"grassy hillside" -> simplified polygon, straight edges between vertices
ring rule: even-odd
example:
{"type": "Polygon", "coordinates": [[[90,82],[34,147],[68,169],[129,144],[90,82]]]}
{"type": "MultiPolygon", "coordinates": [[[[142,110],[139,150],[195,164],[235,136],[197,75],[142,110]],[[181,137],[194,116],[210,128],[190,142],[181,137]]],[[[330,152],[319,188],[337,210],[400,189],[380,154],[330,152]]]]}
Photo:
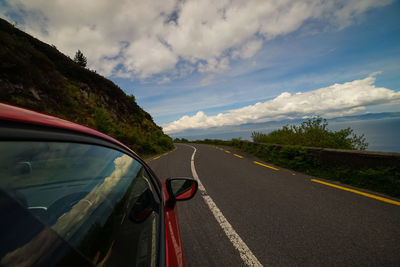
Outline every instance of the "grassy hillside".
{"type": "Polygon", "coordinates": [[[68,57],[61,53],[53,46],[46,44],[19,30],[4,20],[0,19],[0,101],[46,113],[73,121],[101,131],[123,142],[139,153],[147,155],[161,152],[171,149],[173,145],[171,138],[163,133],[161,128],[154,123],[151,116],[137,105],[134,96],[128,96],[114,83],[92,71],[81,67],[68,57]]]}

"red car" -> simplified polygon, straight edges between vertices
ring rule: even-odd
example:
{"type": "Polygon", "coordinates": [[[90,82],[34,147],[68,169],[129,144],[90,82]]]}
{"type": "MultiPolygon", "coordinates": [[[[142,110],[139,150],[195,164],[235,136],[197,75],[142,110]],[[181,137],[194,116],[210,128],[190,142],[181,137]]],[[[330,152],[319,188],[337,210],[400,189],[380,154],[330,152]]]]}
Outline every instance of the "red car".
{"type": "Polygon", "coordinates": [[[7,266],[107,266],[185,266],[185,262],[176,215],[175,201],[191,199],[197,191],[197,182],[190,178],[171,178],[162,183],[143,160],[129,148],[111,137],[89,128],[64,120],[32,111],[0,103],[0,266],[7,266]]]}

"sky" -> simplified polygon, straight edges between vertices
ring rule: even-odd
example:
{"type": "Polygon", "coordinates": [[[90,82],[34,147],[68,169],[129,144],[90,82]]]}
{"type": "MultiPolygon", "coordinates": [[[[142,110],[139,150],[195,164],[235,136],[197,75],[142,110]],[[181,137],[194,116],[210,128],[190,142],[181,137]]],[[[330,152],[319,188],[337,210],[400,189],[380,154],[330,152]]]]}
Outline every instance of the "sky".
{"type": "Polygon", "coordinates": [[[95,0],[76,1],[20,0],[0,1],[0,16],[43,41],[54,45],[62,52],[72,58],[79,48],[88,58],[88,68],[93,69],[115,82],[125,93],[135,95],[137,101],[167,133],[176,135],[185,130],[225,127],[285,119],[306,118],[315,116],[334,117],[372,112],[400,111],[400,1],[382,0],[324,0],[226,1],[183,1],[165,0],[161,1],[95,0]]]}

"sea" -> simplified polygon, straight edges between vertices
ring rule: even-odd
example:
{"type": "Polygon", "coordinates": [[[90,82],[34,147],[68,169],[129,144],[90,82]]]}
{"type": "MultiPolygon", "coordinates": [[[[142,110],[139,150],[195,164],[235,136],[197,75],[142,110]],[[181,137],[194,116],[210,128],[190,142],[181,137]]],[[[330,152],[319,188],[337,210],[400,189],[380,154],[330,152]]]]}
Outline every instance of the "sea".
{"type": "MultiPolygon", "coordinates": [[[[377,119],[365,120],[328,121],[328,129],[335,131],[349,127],[358,135],[364,134],[366,140],[369,144],[367,150],[370,151],[393,152],[400,152],[400,117],[394,118],[377,119]]],[[[254,131],[267,133],[280,128],[289,123],[275,123],[270,125],[249,125],[245,127],[227,127],[223,129],[214,129],[189,132],[180,135],[172,136],[173,137],[185,138],[189,140],[216,139],[229,140],[233,138],[240,138],[244,140],[251,140],[251,133],[254,131]]]]}

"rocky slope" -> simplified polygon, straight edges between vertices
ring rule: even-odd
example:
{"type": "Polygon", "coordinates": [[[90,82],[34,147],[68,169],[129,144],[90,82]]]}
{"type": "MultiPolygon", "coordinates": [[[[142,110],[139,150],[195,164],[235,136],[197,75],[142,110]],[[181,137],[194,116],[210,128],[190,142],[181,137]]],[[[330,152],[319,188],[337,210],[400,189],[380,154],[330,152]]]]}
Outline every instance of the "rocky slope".
{"type": "Polygon", "coordinates": [[[82,124],[101,131],[123,142],[141,154],[149,154],[160,153],[173,147],[171,138],[163,133],[161,128],[155,124],[150,115],[137,105],[134,96],[128,96],[114,83],[93,71],[81,67],[68,57],[58,51],[56,47],[48,45],[16,28],[5,20],[0,19],[0,101],[53,115],[82,124]]]}

